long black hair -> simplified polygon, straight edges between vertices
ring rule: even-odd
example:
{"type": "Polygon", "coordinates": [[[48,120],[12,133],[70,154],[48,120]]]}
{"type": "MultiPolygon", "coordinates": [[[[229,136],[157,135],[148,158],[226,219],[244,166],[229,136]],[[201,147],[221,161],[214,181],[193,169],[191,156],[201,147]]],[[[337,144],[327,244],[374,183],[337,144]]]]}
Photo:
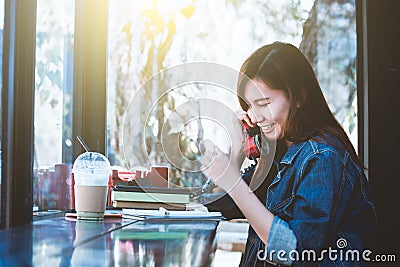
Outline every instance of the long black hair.
{"type": "Polygon", "coordinates": [[[273,89],[283,91],[286,95],[290,105],[288,119],[284,131],[284,135],[287,140],[293,142],[299,142],[311,139],[320,140],[320,138],[324,139],[331,144],[330,136],[336,137],[350,154],[351,158],[361,166],[363,166],[356,153],[354,148],[342,126],[338,122],[329,108],[312,67],[309,62],[299,49],[290,44],[278,42],[274,42],[258,49],[247,58],[241,67],[238,81],[237,92],[240,104],[243,110],[247,111],[249,107],[244,98],[244,89],[247,83],[252,80],[260,80],[273,89]]]}

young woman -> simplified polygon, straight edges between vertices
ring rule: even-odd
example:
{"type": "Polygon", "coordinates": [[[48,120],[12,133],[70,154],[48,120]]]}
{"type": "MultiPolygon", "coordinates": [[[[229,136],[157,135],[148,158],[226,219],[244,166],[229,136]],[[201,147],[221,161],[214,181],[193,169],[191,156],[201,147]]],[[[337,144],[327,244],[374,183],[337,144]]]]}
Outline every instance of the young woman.
{"type": "MultiPolygon", "coordinates": [[[[328,107],[311,66],[302,53],[293,45],[278,42],[260,47],[242,64],[237,90],[243,112],[239,118],[253,127],[258,126],[262,133],[262,152],[256,168],[243,176],[240,172],[240,145],[235,146],[231,155],[226,155],[217,149],[214,153],[207,152],[203,158],[204,174],[226,191],[250,224],[248,239],[241,264],[245,266],[254,266],[272,263],[284,265],[349,266],[362,266],[371,254],[368,250],[376,224],[374,204],[362,164],[346,134],[328,107]],[[258,188],[250,188],[251,180],[271,177],[270,181],[258,182],[258,188]],[[276,143],[276,150],[273,156],[267,151],[268,143],[276,143]]],[[[220,207],[224,210],[230,207],[220,207]]]]}

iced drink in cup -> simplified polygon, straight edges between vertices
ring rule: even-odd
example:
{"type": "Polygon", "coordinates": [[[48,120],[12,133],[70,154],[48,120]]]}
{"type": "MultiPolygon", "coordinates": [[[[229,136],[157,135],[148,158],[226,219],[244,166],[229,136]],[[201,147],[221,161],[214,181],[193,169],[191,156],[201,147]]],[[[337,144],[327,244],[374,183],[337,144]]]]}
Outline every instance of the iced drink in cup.
{"type": "Polygon", "coordinates": [[[95,220],[104,220],[104,213],[106,205],[108,185],[109,177],[111,173],[111,168],[109,160],[102,154],[95,152],[85,152],[76,159],[73,166],[74,179],[75,185],[74,184],[75,198],[75,211],[76,209],[78,219],[95,220]]]}

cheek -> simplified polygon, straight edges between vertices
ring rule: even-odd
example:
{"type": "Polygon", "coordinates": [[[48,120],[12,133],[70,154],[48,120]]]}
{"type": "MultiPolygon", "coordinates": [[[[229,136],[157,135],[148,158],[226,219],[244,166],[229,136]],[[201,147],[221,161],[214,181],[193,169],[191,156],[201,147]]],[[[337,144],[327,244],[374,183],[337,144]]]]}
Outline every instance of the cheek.
{"type": "Polygon", "coordinates": [[[274,116],[274,120],[280,124],[282,126],[286,125],[288,120],[289,112],[289,105],[290,104],[286,103],[283,105],[278,106],[273,110],[272,111],[274,116]]]}
{"type": "Polygon", "coordinates": [[[282,129],[286,127],[288,123],[289,110],[287,109],[282,109],[279,114],[279,118],[280,124],[282,128],[282,129]]]}

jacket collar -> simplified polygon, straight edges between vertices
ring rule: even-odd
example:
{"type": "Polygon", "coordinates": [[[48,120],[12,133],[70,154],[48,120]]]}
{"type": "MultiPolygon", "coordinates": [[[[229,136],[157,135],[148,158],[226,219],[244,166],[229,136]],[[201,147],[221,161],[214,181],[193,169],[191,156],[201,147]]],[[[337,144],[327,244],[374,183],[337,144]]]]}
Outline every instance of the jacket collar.
{"type": "MultiPolygon", "coordinates": [[[[296,156],[300,151],[302,148],[306,143],[307,142],[301,142],[299,143],[292,143],[280,161],[281,164],[285,164],[289,165],[292,164],[293,161],[296,156]]],[[[279,158],[278,161],[279,163],[279,158]]]]}

